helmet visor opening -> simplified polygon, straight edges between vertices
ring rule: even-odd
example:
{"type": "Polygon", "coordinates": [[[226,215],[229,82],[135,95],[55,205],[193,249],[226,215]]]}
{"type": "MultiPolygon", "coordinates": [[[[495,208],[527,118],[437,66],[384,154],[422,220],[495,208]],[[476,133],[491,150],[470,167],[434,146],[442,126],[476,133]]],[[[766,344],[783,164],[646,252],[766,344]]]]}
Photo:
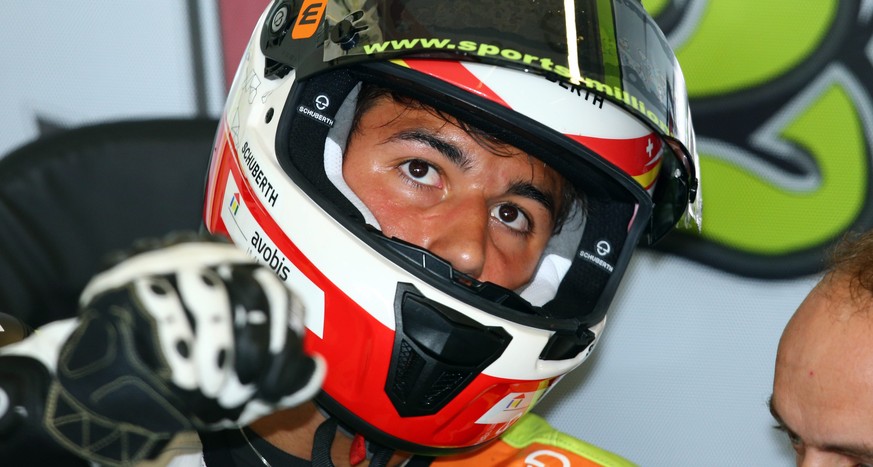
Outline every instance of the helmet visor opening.
{"type": "MultiPolygon", "coordinates": [[[[600,209],[598,215],[586,214],[586,223],[593,225],[613,225],[607,240],[609,257],[602,259],[596,252],[604,249],[595,246],[605,238],[590,239],[584,247],[577,237],[566,262],[594,261],[604,276],[601,281],[591,281],[587,306],[579,307],[571,289],[552,293],[568,296],[547,306],[534,306],[513,291],[491,284],[476,281],[454,270],[444,261],[416,247],[380,238],[362,224],[359,216],[349,216],[347,210],[337,211],[336,197],[327,183],[312,184],[312,180],[301,181],[300,186],[311,186],[310,196],[344,225],[381,254],[441,290],[500,317],[542,329],[577,328],[583,323],[592,323],[602,318],[633,247],[641,234],[641,229],[632,226],[646,225],[651,209],[651,197],[637,182],[587,148],[524,116],[438,80],[390,63],[375,63],[313,76],[291,96],[282,118],[283,122],[299,121],[309,125],[308,118],[292,118],[300,103],[309,98],[302,95],[321,93],[327,87],[321,82],[334,81],[338,72],[343,82],[364,81],[391,89],[445,113],[531,155],[554,169],[585,195],[586,202],[607,206],[621,206],[622,217],[613,215],[614,209],[600,209]],[[429,271],[422,263],[440,266],[429,271]],[[594,253],[579,256],[582,249],[594,253]]],[[[280,137],[277,141],[277,152],[292,178],[307,166],[315,167],[308,157],[290,144],[304,130],[309,140],[315,139],[312,130],[285,129],[280,121],[280,137]]]]}

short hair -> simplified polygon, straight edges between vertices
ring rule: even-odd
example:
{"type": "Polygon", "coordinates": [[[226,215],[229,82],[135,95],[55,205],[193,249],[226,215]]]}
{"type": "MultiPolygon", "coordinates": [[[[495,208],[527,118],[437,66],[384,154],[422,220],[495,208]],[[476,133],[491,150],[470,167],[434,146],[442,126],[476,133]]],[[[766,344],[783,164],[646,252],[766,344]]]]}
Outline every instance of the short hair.
{"type": "Polygon", "coordinates": [[[836,277],[849,279],[849,288],[854,298],[858,299],[865,295],[869,298],[873,298],[873,229],[861,232],[855,231],[848,232],[830,249],[827,260],[826,278],[832,279],[836,277]]]}

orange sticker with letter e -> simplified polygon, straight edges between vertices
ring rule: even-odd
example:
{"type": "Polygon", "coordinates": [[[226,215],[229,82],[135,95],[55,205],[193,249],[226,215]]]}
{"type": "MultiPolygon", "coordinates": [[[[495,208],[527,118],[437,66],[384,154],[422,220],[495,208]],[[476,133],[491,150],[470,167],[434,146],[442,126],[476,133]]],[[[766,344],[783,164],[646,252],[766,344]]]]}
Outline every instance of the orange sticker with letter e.
{"type": "Polygon", "coordinates": [[[320,23],[327,4],[327,0],[305,0],[300,10],[291,35],[292,39],[303,39],[308,38],[314,35],[320,23]]]}

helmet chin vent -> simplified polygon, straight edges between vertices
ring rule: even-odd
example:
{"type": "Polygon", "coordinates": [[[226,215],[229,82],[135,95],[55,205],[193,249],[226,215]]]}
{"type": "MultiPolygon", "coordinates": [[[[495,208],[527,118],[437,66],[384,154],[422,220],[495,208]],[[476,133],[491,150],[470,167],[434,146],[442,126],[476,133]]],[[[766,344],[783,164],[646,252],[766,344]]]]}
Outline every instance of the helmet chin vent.
{"type": "Polygon", "coordinates": [[[435,414],[468,385],[470,381],[501,355],[511,340],[511,335],[503,328],[485,326],[454,310],[426,298],[411,284],[398,284],[395,305],[397,324],[395,344],[385,390],[400,415],[405,417],[435,414]]]}

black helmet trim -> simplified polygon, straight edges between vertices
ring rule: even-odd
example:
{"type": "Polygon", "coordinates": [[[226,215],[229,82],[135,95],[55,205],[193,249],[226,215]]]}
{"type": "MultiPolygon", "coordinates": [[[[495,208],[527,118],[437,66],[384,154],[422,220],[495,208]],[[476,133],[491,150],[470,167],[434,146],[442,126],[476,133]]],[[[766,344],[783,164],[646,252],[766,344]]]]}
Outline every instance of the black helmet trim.
{"type": "Polygon", "coordinates": [[[461,448],[453,448],[430,446],[425,446],[407,441],[391,436],[371,425],[328,395],[322,391],[315,398],[316,405],[327,414],[335,418],[343,429],[348,432],[361,434],[367,441],[383,446],[388,446],[398,451],[415,453],[416,456],[446,456],[473,451],[490,442],[490,440],[482,443],[461,448]]]}
{"type": "MultiPolygon", "coordinates": [[[[347,228],[377,251],[439,289],[493,315],[533,327],[574,334],[603,320],[630,256],[622,252],[631,251],[640,237],[652,210],[651,200],[647,193],[631,178],[582,146],[521,115],[510,112],[511,118],[506,118],[506,109],[491,101],[471,95],[437,79],[392,64],[376,62],[349,69],[339,69],[311,77],[304,82],[295,81],[280,119],[277,131],[276,152],[280,163],[295,183],[347,228]],[[514,292],[493,284],[478,282],[453,269],[444,261],[424,250],[396,239],[388,239],[364,225],[359,212],[326,178],[323,163],[324,147],[329,125],[344,98],[361,79],[398,90],[403,82],[402,92],[496,136],[542,160],[563,174],[574,174],[569,181],[584,190],[589,205],[594,205],[600,219],[586,224],[600,224],[601,234],[584,236],[575,253],[581,260],[575,260],[563,282],[574,286],[562,284],[553,300],[542,307],[533,307],[514,292]],[[336,104],[320,112],[323,118],[309,116],[308,103],[315,102],[319,95],[326,95],[336,104]],[[579,293],[591,294],[584,308],[579,306],[579,293]],[[596,254],[601,243],[609,244],[607,254],[596,254]],[[435,268],[422,268],[423,263],[435,264],[435,268]],[[519,128],[527,128],[531,133],[521,133],[519,128]]],[[[597,230],[585,227],[589,233],[597,230]]]]}
{"type": "Polygon", "coordinates": [[[406,417],[435,415],[459,393],[467,387],[470,382],[502,354],[512,339],[512,335],[501,327],[486,326],[451,308],[424,296],[412,283],[398,283],[394,303],[396,330],[391,362],[385,384],[385,392],[400,415],[406,417]]]}
{"type": "Polygon", "coordinates": [[[555,298],[536,312],[554,324],[554,320],[578,320],[581,325],[576,329],[586,329],[603,319],[628,261],[630,255],[623,255],[622,251],[631,251],[645,231],[653,209],[651,198],[632,178],[583,146],[571,141],[543,125],[521,114],[510,112],[498,104],[459,90],[452,85],[409,69],[382,62],[358,65],[357,73],[365,80],[396,89],[424,103],[453,116],[510,144],[545,162],[560,173],[586,195],[588,218],[598,222],[588,222],[575,254],[584,261],[574,260],[555,298]],[[588,300],[579,300],[582,295],[588,300]]]}

